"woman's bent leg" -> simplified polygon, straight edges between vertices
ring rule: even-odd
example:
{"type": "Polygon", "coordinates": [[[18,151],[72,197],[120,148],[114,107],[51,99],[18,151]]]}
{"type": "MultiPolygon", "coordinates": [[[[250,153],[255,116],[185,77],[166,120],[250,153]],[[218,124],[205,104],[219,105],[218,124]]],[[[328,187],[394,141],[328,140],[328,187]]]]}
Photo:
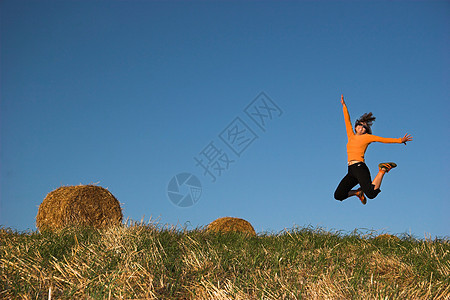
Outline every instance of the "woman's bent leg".
{"type": "Polygon", "coordinates": [[[367,166],[363,163],[359,163],[357,164],[351,166],[351,167],[355,166],[352,170],[352,174],[356,177],[360,185],[362,190],[366,196],[370,199],[374,199],[381,191],[380,192],[379,186],[377,187],[373,184],[371,179],[370,172],[367,166]]]}
{"type": "Polygon", "coordinates": [[[379,170],[379,171],[372,183],[374,186],[374,188],[375,190],[380,188],[383,178],[386,173],[387,172],[383,170],[379,170]]]}
{"type": "Polygon", "coordinates": [[[337,200],[342,201],[346,199],[350,196],[349,193],[352,189],[352,188],[358,184],[358,180],[354,177],[348,173],[341,181],[336,189],[334,194],[334,198],[337,200]]]}

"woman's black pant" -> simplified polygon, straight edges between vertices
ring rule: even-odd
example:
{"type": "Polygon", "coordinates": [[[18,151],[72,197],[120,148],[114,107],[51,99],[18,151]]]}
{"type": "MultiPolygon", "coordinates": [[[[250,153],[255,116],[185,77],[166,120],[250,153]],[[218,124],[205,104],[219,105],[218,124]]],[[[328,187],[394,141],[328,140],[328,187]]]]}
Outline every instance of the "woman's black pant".
{"type": "Polygon", "coordinates": [[[368,168],[365,163],[361,162],[348,166],[348,172],[346,176],[342,179],[337,188],[334,194],[335,199],[340,201],[345,200],[348,196],[349,191],[359,183],[360,187],[364,193],[368,198],[373,199],[381,192],[379,188],[375,190],[375,187],[372,183],[370,172],[368,168]]]}

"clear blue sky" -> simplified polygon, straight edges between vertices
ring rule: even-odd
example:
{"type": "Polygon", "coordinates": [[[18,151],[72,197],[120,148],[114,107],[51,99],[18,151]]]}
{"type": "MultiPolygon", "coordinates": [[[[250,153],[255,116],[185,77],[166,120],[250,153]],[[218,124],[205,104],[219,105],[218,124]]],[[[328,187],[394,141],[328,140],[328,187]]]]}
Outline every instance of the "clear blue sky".
{"type": "Polygon", "coordinates": [[[161,223],[186,225],[190,228],[206,225],[218,217],[233,216],[249,220],[258,232],[275,232],[295,226],[319,226],[329,230],[371,229],[395,234],[410,233],[418,236],[450,236],[449,205],[449,103],[450,3],[427,1],[326,2],[230,1],[30,1],[4,0],[0,2],[1,47],[1,178],[0,225],[18,230],[35,229],[35,219],[39,205],[47,194],[59,186],[96,183],[109,189],[123,205],[124,217],[136,220],[160,219],[161,223]],[[372,133],[384,137],[401,137],[407,132],[415,137],[409,145],[372,143],[366,154],[366,162],[375,177],[379,161],[396,161],[399,167],[387,174],[378,197],[364,206],[355,197],[340,203],[332,198],[335,188],[346,172],[346,135],[340,99],[343,93],[353,120],[371,110],[377,118],[372,133]],[[167,188],[172,176],[186,171],[198,177],[203,187],[201,198],[193,207],[179,208],[168,199],[167,188]],[[258,137],[238,158],[222,143],[219,135],[238,116],[258,137]],[[213,183],[194,160],[211,141],[235,161],[213,183]],[[262,91],[283,111],[267,123],[265,133],[253,123],[243,111],[262,91]]]}

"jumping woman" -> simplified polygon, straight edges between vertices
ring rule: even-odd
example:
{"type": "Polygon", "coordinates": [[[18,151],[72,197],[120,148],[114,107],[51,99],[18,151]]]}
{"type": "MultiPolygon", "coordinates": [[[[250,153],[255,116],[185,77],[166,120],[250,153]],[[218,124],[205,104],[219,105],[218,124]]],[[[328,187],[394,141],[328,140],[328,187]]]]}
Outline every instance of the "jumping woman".
{"type": "Polygon", "coordinates": [[[351,196],[357,196],[363,204],[366,204],[366,196],[371,199],[375,198],[380,192],[380,188],[384,175],[397,166],[394,162],[381,163],[378,165],[379,171],[374,180],[371,180],[370,172],[364,161],[364,155],[369,144],[373,142],[392,143],[404,143],[412,141],[412,136],[407,134],[402,138],[385,138],[372,135],[371,127],[376,118],[370,113],[363,114],[355,123],[355,131],[353,131],[349,113],[342,94],[341,97],[341,104],[342,104],[348,140],[347,146],[348,164],[348,173],[340,182],[334,194],[335,199],[342,201],[351,196]],[[351,189],[358,184],[361,186],[356,191],[351,189]]]}

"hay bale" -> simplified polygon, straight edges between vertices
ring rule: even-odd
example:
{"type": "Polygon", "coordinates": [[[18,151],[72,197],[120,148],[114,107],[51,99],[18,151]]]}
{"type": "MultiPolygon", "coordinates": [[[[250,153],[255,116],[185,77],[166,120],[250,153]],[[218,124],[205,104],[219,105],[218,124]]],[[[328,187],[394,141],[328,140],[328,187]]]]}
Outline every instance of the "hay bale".
{"type": "Polygon", "coordinates": [[[375,240],[388,241],[392,241],[396,242],[401,241],[399,240],[401,239],[396,236],[388,234],[382,234],[375,237],[375,240]]]}
{"type": "Polygon", "coordinates": [[[91,226],[97,228],[102,228],[121,224],[123,216],[119,201],[106,189],[99,186],[91,185],[80,185],[76,186],[66,186],[60,187],[48,194],[40,205],[36,219],[36,225],[40,231],[45,230],[53,230],[68,226],[91,226]]]}
{"type": "Polygon", "coordinates": [[[207,231],[220,232],[224,233],[229,232],[240,232],[254,236],[256,236],[256,233],[252,225],[247,221],[239,218],[229,217],[224,217],[216,220],[210,223],[207,228],[207,231]]]}

